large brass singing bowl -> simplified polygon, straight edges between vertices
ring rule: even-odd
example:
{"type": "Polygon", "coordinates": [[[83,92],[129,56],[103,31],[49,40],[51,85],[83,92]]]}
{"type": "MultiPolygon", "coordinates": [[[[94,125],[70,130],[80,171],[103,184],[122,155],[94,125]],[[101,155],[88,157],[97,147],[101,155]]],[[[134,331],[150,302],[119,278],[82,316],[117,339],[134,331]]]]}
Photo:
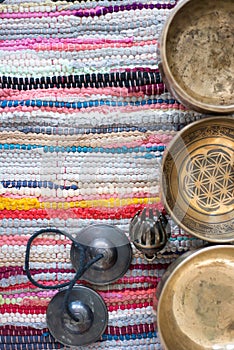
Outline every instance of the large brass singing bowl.
{"type": "Polygon", "coordinates": [[[161,38],[160,46],[161,62],[161,71],[164,76],[166,85],[173,95],[185,105],[190,108],[205,113],[234,113],[234,98],[233,87],[234,65],[233,43],[234,31],[234,0],[182,0],[177,5],[170,15],[164,26],[161,38]]]}
{"type": "Polygon", "coordinates": [[[183,128],[172,141],[165,152],[162,164],[162,198],[167,211],[176,222],[187,232],[197,237],[207,241],[218,243],[234,242],[234,117],[230,116],[221,117],[211,117],[202,119],[183,128]]]}
{"type": "Polygon", "coordinates": [[[188,256],[176,266],[174,270],[166,281],[160,295],[157,311],[157,318],[159,335],[162,343],[165,350],[230,350],[234,349],[234,246],[230,245],[218,245],[199,250],[188,256]]]}

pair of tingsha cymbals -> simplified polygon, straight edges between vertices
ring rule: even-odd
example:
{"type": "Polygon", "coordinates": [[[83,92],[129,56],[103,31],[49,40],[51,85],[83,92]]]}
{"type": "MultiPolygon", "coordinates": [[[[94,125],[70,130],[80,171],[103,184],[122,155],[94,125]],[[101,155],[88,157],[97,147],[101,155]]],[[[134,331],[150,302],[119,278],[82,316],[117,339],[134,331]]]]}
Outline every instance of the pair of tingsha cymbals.
{"type": "MultiPolygon", "coordinates": [[[[83,346],[94,342],[98,340],[104,332],[107,326],[108,318],[108,312],[104,301],[100,295],[90,287],[81,285],[73,288],[69,296],[68,311],[65,305],[64,301],[66,290],[61,291],[54,296],[48,306],[47,313],[47,325],[49,330],[56,340],[65,345],[72,346],[83,346]]],[[[99,254],[102,254],[102,258],[89,267],[84,273],[81,278],[93,285],[107,285],[121,278],[127,271],[131,262],[132,256],[132,252],[130,243],[126,235],[120,230],[112,225],[92,225],[80,231],[75,238],[75,241],[82,245],[85,256],[85,265],[99,254]]],[[[70,253],[71,261],[73,266],[76,271],[80,268],[79,264],[81,251],[73,241],[70,253]]]]}

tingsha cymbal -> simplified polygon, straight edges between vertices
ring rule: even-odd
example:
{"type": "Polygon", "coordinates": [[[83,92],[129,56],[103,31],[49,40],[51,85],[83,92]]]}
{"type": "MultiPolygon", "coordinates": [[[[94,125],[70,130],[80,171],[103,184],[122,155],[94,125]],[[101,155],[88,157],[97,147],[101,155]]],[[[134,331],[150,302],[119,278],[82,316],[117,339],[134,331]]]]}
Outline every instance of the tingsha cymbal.
{"type": "MultiPolygon", "coordinates": [[[[91,225],[80,231],[74,239],[85,247],[85,264],[100,253],[104,256],[101,259],[92,265],[82,276],[83,279],[92,284],[97,285],[103,285],[111,283],[117,280],[125,274],[131,264],[132,254],[131,245],[126,235],[121,230],[114,226],[102,224],[98,224],[94,225],[91,225]]],[[[71,249],[70,256],[72,264],[75,270],[79,269],[80,250],[76,248],[73,242],[71,249]]]]}
{"type": "Polygon", "coordinates": [[[73,288],[69,296],[69,309],[76,318],[80,320],[76,321],[69,316],[64,304],[64,298],[66,291],[66,289],[56,294],[49,303],[46,316],[48,329],[55,339],[61,343],[68,346],[81,346],[90,344],[100,339],[101,336],[104,332],[107,326],[108,318],[108,312],[104,301],[99,294],[90,288],[83,286],[78,286],[73,288]]]}

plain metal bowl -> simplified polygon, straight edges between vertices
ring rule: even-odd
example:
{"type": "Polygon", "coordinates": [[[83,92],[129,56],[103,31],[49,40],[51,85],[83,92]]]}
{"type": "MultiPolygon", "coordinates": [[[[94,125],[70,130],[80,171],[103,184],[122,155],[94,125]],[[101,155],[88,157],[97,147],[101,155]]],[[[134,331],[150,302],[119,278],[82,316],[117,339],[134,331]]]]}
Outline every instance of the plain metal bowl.
{"type": "Polygon", "coordinates": [[[234,349],[234,246],[230,245],[218,245],[200,249],[190,254],[183,257],[170,268],[169,272],[160,287],[159,298],[157,309],[157,318],[158,330],[161,341],[165,350],[223,350],[234,349]]]}
{"type": "Polygon", "coordinates": [[[234,30],[234,0],[185,0],[180,2],[171,13],[163,28],[160,45],[161,62],[160,67],[163,76],[168,89],[179,101],[189,108],[204,113],[234,113],[234,48],[233,44],[234,30]]]}

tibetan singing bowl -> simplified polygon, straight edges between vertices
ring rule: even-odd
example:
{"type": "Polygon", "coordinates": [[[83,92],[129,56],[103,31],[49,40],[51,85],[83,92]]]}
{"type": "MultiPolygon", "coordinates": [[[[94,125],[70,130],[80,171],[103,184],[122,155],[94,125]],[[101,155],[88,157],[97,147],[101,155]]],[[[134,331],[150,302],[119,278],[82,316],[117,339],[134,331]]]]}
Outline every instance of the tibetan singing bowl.
{"type": "Polygon", "coordinates": [[[164,155],[162,166],[162,198],[167,211],[176,222],[187,232],[197,237],[210,242],[221,243],[234,242],[234,117],[228,116],[203,118],[183,128],[176,136],[169,145],[164,155]]]}
{"type": "Polygon", "coordinates": [[[163,29],[160,46],[161,64],[160,63],[161,72],[168,89],[172,94],[177,99],[189,108],[206,113],[234,113],[234,107],[233,78],[234,72],[234,60],[233,47],[234,25],[234,0],[185,0],[179,3],[171,13],[163,29]]]}
{"type": "Polygon", "coordinates": [[[228,245],[217,245],[211,247],[200,249],[192,254],[188,255],[177,264],[174,265],[174,269],[166,280],[162,289],[157,308],[157,321],[159,334],[164,350],[223,350],[234,349],[234,246],[228,245]]]}

